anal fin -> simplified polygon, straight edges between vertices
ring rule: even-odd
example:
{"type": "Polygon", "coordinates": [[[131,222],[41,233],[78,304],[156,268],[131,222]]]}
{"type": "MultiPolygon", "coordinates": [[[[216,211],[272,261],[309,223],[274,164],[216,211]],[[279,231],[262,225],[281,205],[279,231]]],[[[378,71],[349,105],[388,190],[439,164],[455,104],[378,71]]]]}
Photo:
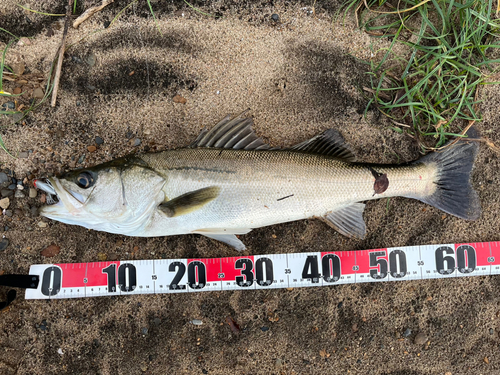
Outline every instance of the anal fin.
{"type": "Polygon", "coordinates": [[[216,198],[219,195],[220,187],[213,186],[186,193],[159,205],[158,209],[164,213],[167,217],[173,217],[183,215],[194,211],[202,207],[216,198]]]}
{"type": "Polygon", "coordinates": [[[346,236],[361,239],[365,238],[366,230],[366,225],[363,218],[363,212],[366,205],[362,203],[356,203],[343,207],[328,214],[321,219],[342,234],[346,236]]]}
{"type": "Polygon", "coordinates": [[[246,250],[246,247],[241,240],[240,240],[233,234],[206,234],[202,234],[207,237],[224,243],[236,249],[236,250],[241,251],[246,250]]]}

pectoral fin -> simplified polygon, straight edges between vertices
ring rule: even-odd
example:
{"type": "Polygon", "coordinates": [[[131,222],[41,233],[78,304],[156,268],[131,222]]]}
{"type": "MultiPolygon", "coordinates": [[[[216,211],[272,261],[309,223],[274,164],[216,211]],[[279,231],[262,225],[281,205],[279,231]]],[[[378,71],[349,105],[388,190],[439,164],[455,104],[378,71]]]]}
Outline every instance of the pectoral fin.
{"type": "Polygon", "coordinates": [[[161,204],[157,207],[168,217],[174,217],[186,214],[194,211],[202,207],[216,198],[219,194],[220,188],[215,186],[201,189],[184,194],[161,204]]]}
{"type": "Polygon", "coordinates": [[[366,230],[366,226],[363,217],[363,212],[366,204],[358,203],[354,203],[354,204],[341,208],[326,215],[323,219],[327,224],[346,236],[361,239],[365,238],[366,230]]]}

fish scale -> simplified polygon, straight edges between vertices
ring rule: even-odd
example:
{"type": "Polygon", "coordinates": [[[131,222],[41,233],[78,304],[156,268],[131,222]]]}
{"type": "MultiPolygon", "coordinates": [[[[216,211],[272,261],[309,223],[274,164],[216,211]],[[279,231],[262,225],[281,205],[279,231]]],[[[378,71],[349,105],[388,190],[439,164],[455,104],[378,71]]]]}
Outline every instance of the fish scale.
{"type": "Polygon", "coordinates": [[[423,193],[435,172],[435,167],[421,165],[390,167],[377,165],[349,164],[326,156],[286,151],[255,151],[208,149],[181,149],[140,156],[150,167],[167,180],[163,190],[167,197],[175,197],[191,191],[211,186],[220,186],[221,190],[219,197],[202,208],[195,213],[177,218],[178,222],[159,218],[160,222],[153,224],[151,229],[154,235],[161,233],[188,230],[192,231],[203,228],[253,228],[318,216],[323,216],[335,209],[355,202],[397,196],[413,197],[423,193]],[[367,166],[369,166],[381,173],[387,173],[390,183],[389,187],[383,194],[374,194],[373,186],[375,179],[367,166]]]}

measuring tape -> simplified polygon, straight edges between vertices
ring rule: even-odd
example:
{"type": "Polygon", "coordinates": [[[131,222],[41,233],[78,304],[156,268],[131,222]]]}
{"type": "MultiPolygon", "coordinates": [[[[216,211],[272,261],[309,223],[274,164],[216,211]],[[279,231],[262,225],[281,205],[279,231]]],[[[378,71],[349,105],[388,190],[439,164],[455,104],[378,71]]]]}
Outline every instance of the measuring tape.
{"type": "Polygon", "coordinates": [[[500,274],[500,242],[471,243],[431,245],[348,251],[315,252],[231,257],[226,258],[113,261],[101,262],[31,265],[29,277],[39,277],[38,287],[26,289],[25,299],[77,298],[122,295],[239,290],[308,287],[373,282],[436,279],[455,277],[480,276],[500,274]]]}

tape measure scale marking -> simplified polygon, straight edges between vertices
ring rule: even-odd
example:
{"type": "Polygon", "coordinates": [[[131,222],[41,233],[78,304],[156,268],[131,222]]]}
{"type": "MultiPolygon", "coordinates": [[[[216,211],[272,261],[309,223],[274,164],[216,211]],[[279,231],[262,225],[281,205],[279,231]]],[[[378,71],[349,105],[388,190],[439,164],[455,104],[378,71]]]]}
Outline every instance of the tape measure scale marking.
{"type": "Polygon", "coordinates": [[[39,275],[41,281],[37,289],[26,289],[26,299],[75,298],[133,294],[184,293],[193,292],[323,286],[368,282],[415,280],[500,274],[500,242],[484,242],[480,243],[468,243],[403,247],[365,250],[298,253],[231,257],[227,258],[114,261],[105,262],[34,265],[30,267],[30,275],[39,275]]]}

